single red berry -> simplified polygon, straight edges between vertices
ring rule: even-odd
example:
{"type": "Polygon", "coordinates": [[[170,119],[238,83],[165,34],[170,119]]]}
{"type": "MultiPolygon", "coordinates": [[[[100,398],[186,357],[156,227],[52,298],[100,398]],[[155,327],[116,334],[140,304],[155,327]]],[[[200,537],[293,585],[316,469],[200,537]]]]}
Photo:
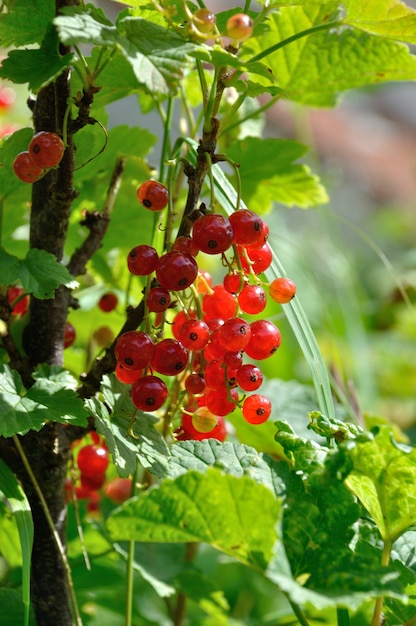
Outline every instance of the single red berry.
{"type": "Polygon", "coordinates": [[[95,491],[100,489],[104,484],[106,479],[106,475],[105,471],[92,475],[94,476],[88,476],[82,473],[81,472],[80,478],[81,486],[85,489],[87,489],[91,491],[95,491]]]}
{"type": "Polygon", "coordinates": [[[213,390],[206,393],[197,401],[200,406],[206,405],[213,414],[224,417],[234,411],[238,398],[238,393],[234,388],[229,390],[215,391],[213,390]],[[229,399],[228,394],[231,395],[232,400],[229,399]]]}
{"type": "Polygon", "coordinates": [[[127,500],[132,494],[132,478],[126,478],[116,477],[107,483],[104,490],[108,498],[117,504],[120,504],[127,500]]]}
{"type": "Polygon", "coordinates": [[[253,20],[246,14],[242,13],[238,13],[230,17],[227,22],[226,27],[226,32],[227,36],[231,38],[235,43],[240,43],[248,39],[252,35],[253,29],[253,20]]]}
{"type": "Polygon", "coordinates": [[[260,248],[264,246],[267,242],[269,237],[269,226],[263,219],[262,224],[262,235],[260,239],[255,242],[251,244],[247,244],[243,247],[248,248],[260,248]]]}
{"type": "Polygon", "coordinates": [[[144,368],[149,365],[154,353],[155,347],[152,340],[148,334],[141,331],[127,331],[120,336],[117,341],[115,347],[115,356],[117,361],[122,364],[124,368],[132,370],[139,370],[144,368]]]}
{"type": "Polygon", "coordinates": [[[30,142],[28,150],[34,162],[43,169],[57,166],[60,162],[62,160],[65,148],[63,141],[56,133],[45,131],[41,131],[36,133],[30,142]]]}
{"type": "Polygon", "coordinates": [[[229,218],[231,224],[232,224],[234,235],[234,243],[243,246],[257,243],[263,240],[264,224],[262,218],[252,211],[247,209],[241,209],[232,213],[229,218]]]}
{"type": "Polygon", "coordinates": [[[272,407],[270,400],[265,396],[261,394],[253,394],[245,399],[243,404],[242,411],[243,416],[246,421],[251,424],[260,424],[266,422],[271,413],[272,407]]]}
{"type": "Polygon", "coordinates": [[[13,162],[13,170],[16,176],[22,181],[26,183],[34,183],[42,177],[44,173],[44,169],[38,165],[33,161],[32,157],[28,151],[23,151],[18,154],[15,158],[13,162]]]}
{"type": "MultiPolygon", "coordinates": [[[[265,243],[262,247],[258,248],[246,248],[246,250],[248,257],[251,262],[251,271],[257,275],[265,271],[271,265],[272,259],[272,251],[268,243],[265,243]]],[[[242,266],[245,271],[249,272],[249,266],[244,255],[241,255],[241,262],[242,266]]]]}
{"type": "Polygon", "coordinates": [[[267,320],[256,320],[250,324],[251,330],[251,335],[249,343],[245,346],[245,353],[251,358],[255,360],[262,360],[271,356],[279,348],[281,341],[281,334],[277,327],[271,322],[267,320]]]}
{"type": "Polygon", "coordinates": [[[207,361],[218,360],[223,360],[224,356],[227,351],[227,347],[224,347],[220,341],[219,334],[219,328],[218,330],[213,331],[209,342],[204,349],[204,356],[207,361]]]}
{"type": "Polygon", "coordinates": [[[107,448],[101,445],[94,444],[90,444],[82,447],[80,450],[77,457],[77,464],[80,471],[84,476],[93,478],[98,474],[106,473],[109,463],[109,454],[107,448]]]}
{"type": "Polygon", "coordinates": [[[178,251],[172,250],[159,258],[156,268],[156,277],[160,285],[165,288],[172,291],[178,291],[188,288],[195,280],[198,273],[198,267],[196,261],[190,254],[184,253],[178,251]]]}
{"type": "Polygon", "coordinates": [[[114,333],[112,329],[107,326],[101,326],[94,331],[92,337],[98,346],[110,346],[114,339],[114,333]]]}
{"type": "Polygon", "coordinates": [[[158,313],[167,310],[170,304],[171,300],[170,294],[168,290],[162,287],[155,287],[150,289],[146,296],[146,304],[149,311],[158,313]]]}
{"type": "Polygon", "coordinates": [[[64,346],[63,344],[64,349],[65,349],[71,346],[75,341],[76,336],[76,332],[74,327],[71,323],[67,321],[65,325],[64,336],[64,346]]]}
{"type": "Polygon", "coordinates": [[[156,376],[150,375],[148,376],[144,376],[138,379],[132,384],[131,391],[131,398],[134,405],[139,409],[143,411],[156,411],[163,405],[168,395],[168,390],[164,381],[156,376]]]}
{"type": "Polygon", "coordinates": [[[198,254],[199,250],[191,236],[179,236],[175,241],[172,248],[174,250],[187,253],[194,257],[198,254]]]}
{"type": "Polygon", "coordinates": [[[158,254],[155,248],[148,245],[142,244],[133,248],[129,253],[127,258],[127,262],[129,270],[133,275],[145,276],[151,274],[156,268],[159,258],[158,254]]]}
{"type": "Polygon", "coordinates": [[[176,315],[173,320],[171,327],[173,335],[177,340],[181,341],[181,329],[183,325],[190,319],[195,319],[196,315],[195,311],[191,310],[186,311],[180,310],[176,315]]]}
{"type": "Polygon", "coordinates": [[[207,214],[199,218],[193,225],[192,236],[194,242],[201,251],[207,254],[220,254],[226,251],[231,245],[233,241],[233,229],[229,220],[220,214],[215,214],[207,214]]]}
{"type": "Polygon", "coordinates": [[[236,299],[233,295],[226,291],[223,285],[219,284],[214,286],[212,289],[212,293],[208,293],[203,296],[202,307],[206,320],[217,318],[227,319],[235,315],[237,308],[237,303],[236,299]]]}
{"type": "Polygon", "coordinates": [[[227,292],[232,294],[236,294],[240,292],[243,287],[245,283],[244,277],[241,273],[229,272],[224,276],[223,281],[223,285],[227,292]]]}
{"type": "Polygon", "coordinates": [[[216,20],[215,14],[208,9],[204,8],[200,8],[194,13],[193,17],[193,21],[197,29],[202,33],[206,34],[212,32],[214,28],[216,20]]]}
{"type": "Polygon", "coordinates": [[[235,386],[235,370],[229,370],[224,364],[222,360],[213,360],[207,364],[204,371],[204,375],[206,383],[210,390],[219,391],[223,391],[234,386],[235,386]]]}
{"type": "Polygon", "coordinates": [[[236,370],[242,365],[243,359],[243,353],[240,351],[227,351],[223,357],[223,361],[226,366],[229,370],[236,370]]]}
{"type": "Polygon", "coordinates": [[[242,311],[246,313],[254,315],[260,313],[265,309],[267,302],[266,294],[263,288],[259,285],[246,284],[238,296],[238,302],[242,311]]]}
{"type": "Polygon", "coordinates": [[[131,384],[143,375],[143,369],[133,370],[125,368],[121,363],[117,363],[115,369],[115,374],[118,380],[126,384],[131,384]]]}
{"type": "Polygon", "coordinates": [[[261,385],[263,381],[263,375],[259,367],[253,364],[244,364],[237,368],[236,373],[236,380],[241,389],[245,391],[254,391],[258,389],[261,385]]]}
{"type": "Polygon", "coordinates": [[[154,211],[159,211],[165,208],[168,204],[169,196],[167,188],[160,182],[152,180],[147,180],[138,187],[136,194],[139,201],[145,208],[154,211]]]}
{"type": "Polygon", "coordinates": [[[270,295],[273,300],[279,303],[284,304],[288,303],[296,294],[296,285],[292,279],[288,278],[283,277],[274,279],[270,285],[269,290],[270,295]]]}
{"type": "Polygon", "coordinates": [[[189,354],[187,349],[181,342],[174,339],[167,338],[162,340],[156,344],[153,357],[151,363],[152,369],[160,374],[168,376],[175,376],[184,370],[189,360],[189,354]]]}
{"type": "Polygon", "coordinates": [[[205,347],[210,338],[211,332],[207,323],[199,319],[192,319],[186,321],[181,327],[179,334],[180,340],[185,347],[191,350],[199,350],[205,347]]]}
{"type": "Polygon", "coordinates": [[[235,318],[231,318],[225,321],[218,331],[219,340],[223,347],[229,350],[234,350],[236,351],[243,350],[249,342],[251,335],[251,329],[249,323],[241,318],[237,317],[235,318]]]}
{"type": "Polygon", "coordinates": [[[112,292],[109,292],[102,295],[98,302],[98,307],[104,312],[110,312],[114,310],[117,306],[118,302],[118,298],[116,294],[112,292]]]}
{"type": "Polygon", "coordinates": [[[22,287],[16,286],[12,286],[8,288],[7,295],[8,302],[12,309],[12,313],[15,315],[24,315],[27,311],[29,304],[29,295],[24,295],[25,291],[22,287]]]}
{"type": "Polygon", "coordinates": [[[185,380],[185,387],[188,393],[193,395],[202,393],[206,387],[206,383],[204,378],[202,374],[194,373],[190,373],[185,380]]]}

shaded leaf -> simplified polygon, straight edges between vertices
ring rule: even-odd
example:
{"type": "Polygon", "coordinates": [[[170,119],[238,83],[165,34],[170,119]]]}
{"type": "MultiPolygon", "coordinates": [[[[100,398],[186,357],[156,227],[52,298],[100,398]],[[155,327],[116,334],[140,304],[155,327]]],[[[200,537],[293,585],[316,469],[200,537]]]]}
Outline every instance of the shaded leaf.
{"type": "Polygon", "coordinates": [[[27,196],[29,197],[31,186],[19,180],[13,171],[13,161],[17,154],[26,150],[29,143],[33,136],[33,129],[29,128],[22,128],[8,137],[0,147],[0,197],[5,198],[9,196],[18,189],[22,188],[27,191],[27,196]]]}
{"type": "Polygon", "coordinates": [[[368,32],[412,44],[416,44],[416,13],[415,9],[410,7],[399,0],[379,0],[375,3],[371,2],[364,2],[361,0],[346,0],[344,3],[347,11],[347,15],[344,21],[350,25],[368,32]]]}
{"type": "Polygon", "coordinates": [[[55,16],[55,4],[54,0],[31,0],[30,7],[30,19],[28,19],[28,5],[27,0],[14,0],[12,10],[0,14],[0,37],[2,48],[13,46],[17,47],[35,43],[41,43],[48,28],[55,16]]]}

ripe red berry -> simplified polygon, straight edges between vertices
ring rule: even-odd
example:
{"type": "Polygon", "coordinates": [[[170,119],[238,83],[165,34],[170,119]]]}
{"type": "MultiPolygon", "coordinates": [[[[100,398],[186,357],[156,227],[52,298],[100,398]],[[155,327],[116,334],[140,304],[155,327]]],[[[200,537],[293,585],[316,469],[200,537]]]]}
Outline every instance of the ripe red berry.
{"type": "Polygon", "coordinates": [[[253,20],[247,14],[239,13],[230,17],[227,22],[226,27],[226,33],[235,43],[239,43],[244,41],[248,39],[252,34],[253,30],[253,20]]]}
{"type": "Polygon", "coordinates": [[[106,479],[106,475],[105,471],[95,474],[92,476],[88,476],[82,473],[81,472],[80,479],[81,485],[84,489],[88,490],[93,491],[99,490],[104,484],[106,479]]]}
{"type": "Polygon", "coordinates": [[[236,373],[236,380],[241,389],[245,391],[254,391],[258,389],[261,385],[263,381],[263,376],[261,371],[256,365],[252,364],[244,364],[237,368],[236,373]]]}
{"type": "Polygon", "coordinates": [[[214,28],[216,20],[215,14],[210,11],[210,10],[205,8],[201,8],[196,11],[193,16],[193,21],[197,29],[202,33],[206,34],[212,32],[214,28]]]}
{"type": "Polygon", "coordinates": [[[112,292],[109,292],[102,295],[98,302],[98,307],[104,312],[110,312],[114,310],[117,306],[118,302],[118,298],[116,294],[112,292]]]}
{"type": "Polygon", "coordinates": [[[236,370],[242,365],[243,359],[243,353],[239,351],[227,351],[223,357],[223,361],[226,366],[229,370],[236,370]]]}
{"type": "Polygon", "coordinates": [[[199,432],[192,426],[192,416],[185,413],[182,416],[182,422],[180,427],[175,431],[176,439],[179,440],[202,440],[210,438],[214,438],[220,441],[224,441],[227,435],[225,422],[222,416],[217,416],[217,424],[211,431],[204,433],[199,432]]]}
{"type": "Polygon", "coordinates": [[[74,327],[71,323],[67,321],[65,325],[64,336],[64,343],[63,345],[64,349],[65,349],[71,346],[75,341],[76,336],[76,332],[74,327]]]}
{"type": "Polygon", "coordinates": [[[246,284],[238,296],[238,302],[242,311],[246,313],[254,315],[260,313],[265,309],[267,302],[266,294],[263,288],[259,285],[246,284]]]}
{"type": "Polygon", "coordinates": [[[172,248],[174,250],[187,253],[194,257],[198,255],[199,250],[191,236],[179,236],[175,241],[172,248]]]}
{"type": "Polygon", "coordinates": [[[156,376],[150,375],[148,376],[144,376],[138,379],[132,384],[131,391],[131,398],[134,405],[139,409],[143,411],[157,411],[164,403],[168,394],[168,390],[164,381],[156,376]]]}
{"type": "Polygon", "coordinates": [[[296,285],[292,279],[288,278],[282,277],[274,279],[270,285],[269,290],[270,295],[273,300],[279,303],[283,304],[287,303],[295,296],[296,292],[296,285]]]}
{"type": "Polygon", "coordinates": [[[223,281],[223,285],[227,292],[232,294],[236,294],[240,292],[244,285],[244,278],[242,274],[233,272],[229,272],[224,276],[223,281]]]}
{"type": "MultiPolygon", "coordinates": [[[[246,248],[246,250],[248,257],[251,262],[251,271],[257,275],[265,271],[270,265],[272,261],[272,251],[268,243],[265,243],[262,247],[258,248],[246,248]]],[[[243,254],[241,260],[242,267],[248,272],[249,270],[249,266],[243,254]]]]}
{"type": "Polygon", "coordinates": [[[62,159],[65,148],[63,141],[56,133],[45,131],[41,131],[36,133],[30,142],[28,150],[34,162],[41,168],[51,168],[57,166],[62,159]]]}
{"type": "Polygon", "coordinates": [[[218,360],[223,360],[227,350],[220,341],[219,336],[218,329],[212,332],[210,342],[205,346],[204,351],[204,356],[207,361],[218,360]]]}
{"type": "Polygon", "coordinates": [[[199,394],[203,392],[206,386],[205,380],[203,376],[197,373],[190,373],[185,380],[185,387],[189,394],[196,395],[194,394],[199,394]]]}
{"type": "Polygon", "coordinates": [[[103,446],[95,444],[89,444],[81,448],[78,454],[77,461],[78,468],[83,475],[89,477],[94,478],[96,474],[100,474],[105,473],[109,464],[109,456],[107,448],[103,446]]]}
{"type": "Polygon", "coordinates": [[[201,217],[193,224],[192,237],[194,242],[201,251],[207,254],[220,254],[226,251],[231,245],[233,241],[233,229],[229,220],[220,214],[211,213],[201,217]]]}
{"type": "Polygon", "coordinates": [[[22,181],[26,183],[34,183],[42,177],[44,173],[44,169],[38,165],[33,161],[32,157],[28,151],[23,151],[18,154],[15,158],[13,162],[13,170],[16,176],[22,181]]]}
{"type": "Polygon", "coordinates": [[[13,104],[16,98],[16,93],[14,89],[10,87],[4,87],[0,86],[0,109],[5,110],[9,109],[13,104]]]}
{"type": "Polygon", "coordinates": [[[210,390],[219,391],[223,391],[230,387],[232,387],[234,382],[234,376],[235,372],[225,367],[222,360],[212,360],[205,368],[204,375],[206,383],[210,390]]]}
{"type": "Polygon", "coordinates": [[[230,215],[229,219],[234,231],[234,243],[243,246],[257,243],[263,240],[264,234],[264,222],[257,214],[250,210],[246,209],[240,209],[230,215]]]}
{"type": "Polygon", "coordinates": [[[158,254],[155,248],[148,245],[143,244],[135,247],[130,251],[127,258],[127,262],[129,270],[133,275],[145,276],[151,274],[156,268],[159,258],[158,254]]]}
{"type": "Polygon", "coordinates": [[[155,347],[149,335],[141,331],[127,331],[120,336],[117,341],[115,347],[115,356],[118,362],[122,364],[126,369],[135,370],[139,370],[144,368],[149,365],[154,353],[155,347]]]}
{"type": "Polygon", "coordinates": [[[204,295],[202,303],[202,308],[204,312],[206,320],[217,318],[227,319],[235,315],[237,308],[237,303],[235,297],[227,291],[222,284],[212,287],[212,293],[208,293],[204,295]]]}
{"type": "Polygon", "coordinates": [[[117,504],[121,504],[126,500],[132,495],[132,479],[126,478],[116,477],[107,483],[104,490],[107,497],[117,504]]]}
{"type": "Polygon", "coordinates": [[[8,302],[12,309],[12,313],[15,315],[24,315],[27,311],[29,303],[29,296],[25,295],[25,291],[22,287],[16,286],[12,286],[8,288],[7,295],[8,302]]]}
{"type": "Polygon", "coordinates": [[[186,321],[180,328],[179,336],[180,340],[185,347],[191,350],[199,350],[205,347],[209,340],[211,332],[207,323],[199,319],[192,319],[186,321]]]}
{"type": "Polygon", "coordinates": [[[251,330],[251,335],[249,343],[246,345],[245,350],[246,354],[251,358],[255,360],[262,360],[271,356],[279,348],[281,341],[281,334],[277,327],[271,322],[267,320],[256,320],[250,324],[251,330]]]}
{"type": "Polygon", "coordinates": [[[224,324],[219,328],[218,333],[219,340],[223,347],[229,350],[239,351],[244,349],[249,342],[251,335],[251,329],[249,324],[244,319],[236,317],[226,320],[224,324]]]}
{"type": "Polygon", "coordinates": [[[253,394],[245,399],[243,404],[242,411],[243,416],[246,421],[251,424],[260,424],[266,422],[271,413],[272,407],[270,400],[265,396],[261,394],[253,394]]]}
{"type": "Polygon", "coordinates": [[[184,370],[188,362],[189,356],[188,351],[181,342],[174,339],[167,338],[162,340],[155,345],[155,348],[151,363],[152,369],[163,375],[170,376],[175,376],[184,370]]]}
{"type": "Polygon", "coordinates": [[[168,290],[161,287],[155,287],[150,289],[146,296],[146,304],[149,311],[158,313],[163,312],[167,310],[170,304],[171,300],[170,294],[168,290]]]}
{"type": "Polygon", "coordinates": [[[197,289],[198,293],[201,294],[209,293],[212,287],[213,282],[212,277],[208,271],[201,269],[200,268],[198,272],[197,289]]]}
{"type": "Polygon", "coordinates": [[[98,346],[109,346],[113,342],[114,338],[114,333],[112,329],[107,326],[101,326],[94,331],[92,336],[94,340],[98,346]]]}
{"type": "Polygon", "coordinates": [[[156,277],[160,285],[165,288],[172,291],[178,291],[188,288],[195,280],[198,273],[198,267],[196,261],[190,254],[184,253],[178,251],[172,250],[159,258],[156,268],[156,277]]]}
{"type": "Polygon", "coordinates": [[[182,336],[180,335],[183,324],[190,319],[196,319],[196,314],[193,310],[189,310],[186,312],[182,310],[178,312],[174,318],[171,326],[172,332],[175,338],[180,341],[182,336]]]}
{"type": "Polygon", "coordinates": [[[165,208],[168,204],[169,196],[167,188],[160,182],[152,180],[148,180],[139,186],[136,193],[139,201],[145,208],[154,211],[159,211],[165,208]]]}
{"type": "Polygon", "coordinates": [[[126,369],[121,363],[117,363],[115,369],[115,374],[118,380],[126,384],[131,384],[143,375],[143,369],[136,370],[126,369]]]}
{"type": "Polygon", "coordinates": [[[210,391],[202,396],[198,404],[207,406],[211,412],[215,415],[224,417],[234,411],[236,404],[235,404],[238,400],[238,393],[234,388],[229,390],[215,391],[214,390],[210,391]],[[228,393],[230,393],[233,400],[229,400],[228,393]]]}

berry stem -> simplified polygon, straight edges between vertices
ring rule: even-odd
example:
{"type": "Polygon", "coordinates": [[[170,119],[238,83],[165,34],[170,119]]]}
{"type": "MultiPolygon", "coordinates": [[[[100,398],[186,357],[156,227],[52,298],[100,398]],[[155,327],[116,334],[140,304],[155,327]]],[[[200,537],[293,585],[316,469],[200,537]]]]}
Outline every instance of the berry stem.
{"type": "Polygon", "coordinates": [[[172,122],[173,113],[174,105],[174,101],[172,97],[169,97],[168,100],[166,114],[164,117],[164,122],[163,135],[161,155],[160,159],[159,176],[159,180],[163,183],[165,183],[165,170],[167,155],[171,152],[170,143],[170,133],[172,122]]]}

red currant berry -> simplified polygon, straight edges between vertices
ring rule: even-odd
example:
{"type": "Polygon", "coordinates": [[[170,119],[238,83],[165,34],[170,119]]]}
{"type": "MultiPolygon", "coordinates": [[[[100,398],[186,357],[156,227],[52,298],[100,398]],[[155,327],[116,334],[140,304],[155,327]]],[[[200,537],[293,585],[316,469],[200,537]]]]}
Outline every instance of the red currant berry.
{"type": "Polygon", "coordinates": [[[233,228],[234,234],[234,243],[240,245],[244,246],[256,243],[263,240],[264,224],[263,220],[257,214],[250,210],[246,209],[241,209],[231,214],[229,218],[233,228]]]}
{"type": "Polygon", "coordinates": [[[131,391],[131,398],[134,405],[139,409],[143,411],[156,411],[163,405],[167,398],[168,394],[168,390],[164,381],[156,376],[151,375],[147,376],[144,376],[138,379],[132,384],[131,391]]]}
{"type": "Polygon", "coordinates": [[[132,494],[132,479],[126,478],[116,477],[107,483],[104,490],[108,498],[117,504],[120,504],[127,500],[132,494]]]}
{"type": "Polygon", "coordinates": [[[80,471],[84,476],[93,478],[98,474],[102,474],[106,472],[109,464],[109,454],[107,448],[101,445],[94,444],[90,444],[81,448],[77,457],[77,464],[80,471]]]}
{"type": "MultiPolygon", "coordinates": [[[[251,262],[251,271],[257,275],[265,271],[270,265],[272,261],[272,252],[268,242],[260,248],[246,248],[247,254],[251,262]]],[[[249,266],[243,254],[241,260],[242,267],[248,272],[249,270],[249,266]]]]}
{"type": "Polygon", "coordinates": [[[189,356],[188,350],[185,347],[181,342],[174,339],[167,338],[162,340],[156,344],[153,357],[151,363],[153,369],[160,374],[168,376],[175,376],[184,370],[188,362],[189,356]]]}
{"type": "Polygon", "coordinates": [[[204,375],[206,383],[210,390],[219,391],[223,391],[230,387],[234,386],[234,381],[235,371],[225,367],[223,361],[219,360],[212,360],[205,368],[204,375]]]}
{"type": "Polygon", "coordinates": [[[226,366],[229,370],[237,370],[242,364],[243,360],[243,356],[242,352],[238,351],[227,351],[223,357],[223,361],[226,366]]]}
{"type": "Polygon", "coordinates": [[[281,341],[281,334],[277,327],[271,322],[267,320],[256,320],[250,324],[251,330],[251,335],[249,343],[246,345],[245,350],[246,354],[251,358],[255,360],[262,360],[271,356],[279,348],[281,341]]]}
{"type": "Polygon", "coordinates": [[[238,398],[238,394],[234,388],[229,390],[216,391],[212,390],[200,397],[200,405],[206,405],[213,414],[224,417],[234,411],[238,398]],[[229,400],[228,393],[231,393],[232,400],[229,400]]]}
{"type": "Polygon", "coordinates": [[[279,303],[284,304],[288,303],[296,294],[296,285],[292,279],[288,278],[283,277],[274,279],[270,285],[269,290],[270,295],[273,300],[279,303]]]}
{"type": "Polygon", "coordinates": [[[149,335],[141,331],[127,331],[120,336],[117,341],[115,347],[115,356],[117,361],[122,364],[124,368],[131,370],[139,370],[144,368],[149,365],[153,357],[155,347],[149,335]]]}
{"type": "Polygon", "coordinates": [[[193,225],[192,236],[194,242],[201,251],[207,254],[220,254],[226,251],[231,245],[233,241],[233,229],[229,220],[220,214],[208,214],[199,218],[193,225]]]}
{"type": "Polygon", "coordinates": [[[64,343],[63,345],[64,349],[65,349],[71,346],[75,341],[76,336],[76,332],[74,327],[71,323],[67,321],[65,325],[64,336],[64,343]]]}
{"type": "Polygon", "coordinates": [[[239,351],[244,349],[249,342],[251,335],[251,329],[249,324],[244,319],[236,317],[237,318],[231,318],[225,321],[225,322],[218,331],[219,340],[223,347],[229,350],[239,351]]]}
{"type": "Polygon", "coordinates": [[[163,209],[167,206],[169,198],[168,190],[161,182],[150,180],[141,184],[138,188],[136,193],[139,201],[145,208],[154,211],[159,211],[163,209]]]}
{"type": "Polygon", "coordinates": [[[198,273],[197,288],[198,293],[201,294],[209,293],[211,290],[213,282],[210,273],[203,269],[199,269],[198,273]]]}
{"type": "Polygon", "coordinates": [[[266,294],[263,288],[259,285],[246,284],[238,296],[238,302],[242,311],[246,313],[254,315],[260,313],[265,309],[267,302],[266,294]]]}
{"type": "Polygon", "coordinates": [[[175,338],[180,341],[181,339],[181,329],[183,325],[190,319],[196,319],[196,313],[192,310],[186,311],[188,312],[183,311],[179,311],[174,318],[172,324],[171,329],[172,327],[172,332],[175,338]]]}
{"type": "Polygon", "coordinates": [[[110,327],[106,326],[101,326],[93,332],[92,337],[98,346],[110,346],[114,339],[114,333],[110,327]]]}
{"type": "Polygon", "coordinates": [[[143,244],[135,247],[128,253],[127,262],[129,271],[134,275],[145,276],[151,274],[156,268],[159,258],[156,249],[148,245],[143,244]]]}
{"type": "Polygon", "coordinates": [[[168,309],[170,304],[171,300],[170,294],[168,290],[161,287],[156,287],[151,289],[150,289],[146,296],[146,304],[149,311],[154,312],[162,312],[168,309]]]}
{"type": "Polygon", "coordinates": [[[241,389],[245,391],[254,391],[258,389],[261,385],[263,381],[263,375],[260,369],[256,365],[252,364],[245,364],[237,368],[236,373],[236,380],[241,389]]]}
{"type": "Polygon", "coordinates": [[[127,384],[131,384],[143,375],[143,369],[136,370],[126,369],[121,363],[117,363],[115,369],[115,374],[118,380],[123,383],[127,384]]]}
{"type": "Polygon", "coordinates": [[[259,394],[253,394],[245,399],[243,404],[242,411],[243,416],[246,421],[251,424],[260,424],[266,422],[271,413],[272,407],[270,400],[266,396],[259,394]]]}
{"type": "Polygon", "coordinates": [[[44,173],[44,169],[35,163],[27,150],[18,154],[15,158],[13,162],[13,170],[16,176],[22,181],[26,183],[34,183],[42,177],[44,173]]]}
{"type": "Polygon", "coordinates": [[[248,248],[260,248],[264,246],[268,240],[269,236],[269,226],[263,219],[262,223],[263,227],[262,231],[262,235],[260,239],[254,243],[250,244],[247,244],[243,247],[248,248]]]}
{"type": "Polygon", "coordinates": [[[187,253],[194,257],[198,255],[199,249],[193,241],[192,237],[188,236],[179,236],[175,241],[172,249],[182,252],[187,253]]]}
{"type": "Polygon", "coordinates": [[[180,427],[175,431],[176,439],[179,440],[202,440],[210,438],[214,438],[220,441],[224,441],[227,435],[224,418],[217,415],[217,426],[212,430],[206,433],[199,432],[192,426],[192,416],[185,413],[182,416],[182,422],[180,427]]]}
{"type": "Polygon", "coordinates": [[[240,43],[248,39],[252,35],[253,29],[253,20],[246,14],[240,13],[234,15],[228,19],[226,26],[226,32],[227,36],[231,38],[235,43],[240,43]]]}
{"type": "Polygon", "coordinates": [[[223,281],[223,285],[227,292],[232,294],[236,294],[240,292],[244,285],[244,278],[241,274],[230,272],[224,276],[223,281]]]}
{"type": "Polygon", "coordinates": [[[16,286],[12,286],[8,288],[7,295],[8,302],[12,309],[12,313],[15,315],[24,315],[27,311],[29,304],[29,296],[25,295],[25,291],[22,287],[16,286]]]}
{"type": "Polygon", "coordinates": [[[94,476],[87,476],[81,472],[80,479],[81,485],[84,489],[88,490],[93,491],[99,490],[104,484],[106,479],[106,472],[96,473],[94,476]]]}
{"type": "Polygon", "coordinates": [[[206,320],[217,318],[227,319],[235,315],[237,308],[236,298],[231,294],[225,290],[224,286],[221,284],[213,287],[212,289],[212,293],[208,293],[203,296],[202,307],[206,320]]]}
{"type": "Polygon", "coordinates": [[[189,374],[185,380],[185,387],[188,393],[192,395],[199,394],[203,392],[206,386],[206,383],[203,375],[197,373],[189,374]]]}
{"type": "Polygon", "coordinates": [[[185,347],[191,350],[199,350],[205,347],[210,338],[211,332],[207,323],[199,319],[192,319],[186,321],[181,327],[179,335],[180,336],[180,340],[185,347]]]}
{"type": "Polygon", "coordinates": [[[160,285],[165,288],[172,291],[177,291],[185,289],[191,285],[196,279],[198,272],[198,267],[196,261],[191,255],[173,250],[160,257],[156,267],[156,277],[160,285]]]}
{"type": "Polygon", "coordinates": [[[117,306],[118,302],[118,298],[116,294],[111,292],[109,292],[102,295],[98,302],[98,307],[104,312],[110,312],[114,310],[117,306]]]}
{"type": "Polygon", "coordinates": [[[218,360],[223,360],[224,356],[227,352],[227,348],[222,345],[219,338],[219,329],[215,330],[217,331],[212,332],[210,341],[204,349],[204,356],[207,361],[218,360]]]}
{"type": "Polygon", "coordinates": [[[40,167],[45,169],[57,166],[61,161],[63,157],[65,149],[63,141],[56,133],[45,131],[41,131],[34,135],[29,145],[29,152],[34,162],[40,167]]]}
{"type": "Polygon", "coordinates": [[[216,20],[215,14],[210,11],[210,10],[205,8],[201,8],[196,11],[193,16],[193,21],[197,29],[202,33],[206,34],[212,32],[214,28],[216,20]]]}

